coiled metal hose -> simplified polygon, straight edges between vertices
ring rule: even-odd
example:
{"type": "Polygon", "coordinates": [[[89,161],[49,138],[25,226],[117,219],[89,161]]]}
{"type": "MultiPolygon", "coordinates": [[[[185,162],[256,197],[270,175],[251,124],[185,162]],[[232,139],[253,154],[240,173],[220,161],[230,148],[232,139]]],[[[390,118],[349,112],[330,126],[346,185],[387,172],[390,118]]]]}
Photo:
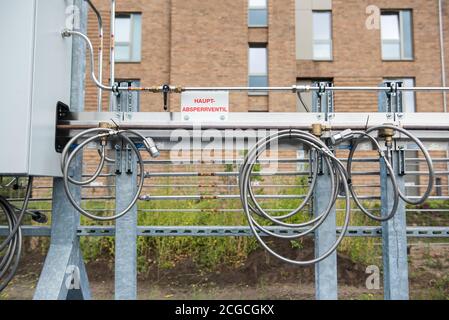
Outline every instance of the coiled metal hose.
{"type": "Polygon", "coordinates": [[[254,235],[262,246],[270,253],[283,261],[297,265],[308,265],[317,263],[323,260],[333,253],[343,239],[349,225],[350,217],[350,194],[345,166],[335,156],[325,143],[318,138],[308,132],[297,130],[284,130],[266,137],[257,142],[248,153],[240,169],[239,180],[241,202],[250,227],[254,235]],[[299,143],[310,149],[313,156],[312,182],[304,201],[295,209],[285,215],[279,216],[272,216],[261,207],[256,198],[252,189],[251,181],[250,177],[258,158],[265,151],[271,143],[276,142],[283,139],[290,139],[299,143]],[[303,237],[317,229],[329,215],[339,193],[340,185],[343,189],[345,197],[345,217],[341,232],[333,245],[324,253],[320,256],[310,260],[296,260],[288,258],[276,252],[266,244],[259,233],[266,234],[276,238],[293,240],[303,237]],[[316,184],[316,180],[318,173],[318,157],[322,157],[323,163],[327,168],[330,175],[330,185],[331,193],[329,196],[329,201],[325,209],[314,218],[306,222],[300,223],[290,223],[283,221],[298,214],[310,200],[316,184]],[[306,228],[306,230],[293,235],[276,234],[263,225],[258,222],[254,214],[261,218],[265,218],[272,225],[295,229],[306,228]]]}
{"type": "Polygon", "coordinates": [[[283,261],[297,265],[308,265],[320,262],[334,252],[344,237],[348,228],[350,219],[350,195],[364,214],[377,221],[386,221],[394,217],[397,211],[400,199],[415,205],[423,203],[429,196],[432,190],[434,182],[434,172],[432,160],[428,151],[420,140],[410,132],[400,127],[387,124],[370,128],[365,131],[355,131],[347,130],[331,137],[330,141],[332,145],[336,145],[345,140],[353,140],[346,167],[338,160],[330,149],[322,140],[307,132],[296,130],[284,130],[271,135],[260,140],[249,151],[240,169],[239,176],[240,198],[250,227],[254,235],[261,245],[270,253],[283,261]],[[251,174],[260,155],[267,150],[269,145],[283,139],[295,140],[310,150],[310,157],[312,161],[311,180],[309,188],[303,202],[289,213],[279,216],[272,216],[260,206],[252,189],[251,180],[251,174]],[[382,216],[376,216],[365,208],[354,189],[352,182],[352,168],[353,158],[358,146],[363,139],[368,139],[379,153],[379,159],[385,166],[392,185],[393,199],[393,204],[389,213],[382,216]],[[382,148],[377,140],[369,134],[384,129],[397,131],[405,135],[416,144],[423,154],[429,170],[428,177],[428,184],[425,192],[418,200],[408,199],[399,188],[390,158],[391,146],[387,145],[386,153],[382,148]],[[337,199],[339,193],[344,194],[345,202],[345,217],[341,232],[335,242],[325,253],[311,260],[293,260],[278,253],[268,246],[260,234],[265,234],[276,238],[293,240],[302,237],[316,230],[328,216],[337,199]],[[312,219],[302,223],[288,223],[283,220],[291,218],[303,210],[307,203],[311,200],[316,184],[318,172],[318,158],[322,156],[322,161],[330,175],[330,197],[326,208],[312,219]],[[279,226],[294,229],[307,228],[294,235],[277,234],[265,226],[259,223],[257,219],[265,219],[272,226],[279,226]]]}
{"type": "Polygon", "coordinates": [[[71,203],[76,210],[85,216],[92,219],[102,221],[108,221],[117,219],[124,215],[134,206],[138,199],[144,184],[144,162],[138,149],[129,136],[133,136],[142,140],[148,152],[154,157],[159,156],[159,152],[154,142],[151,138],[145,137],[137,131],[131,130],[124,130],[104,128],[94,128],[83,131],[72,138],[66,145],[62,152],[61,163],[61,167],[63,175],[64,184],[64,188],[68,198],[71,203]],[[89,184],[98,178],[103,168],[106,161],[114,161],[106,157],[105,151],[108,139],[113,137],[124,140],[131,148],[136,155],[139,166],[140,174],[138,186],[135,194],[129,204],[124,209],[112,216],[98,216],[81,207],[74,198],[69,187],[69,183],[81,186],[89,184]],[[99,164],[93,175],[86,180],[82,181],[76,180],[69,175],[69,168],[71,163],[75,157],[84,147],[90,143],[99,140],[101,141],[99,150],[100,158],[99,164]],[[70,147],[79,140],[88,135],[92,135],[75,147],[73,151],[69,153],[70,147]]]}
{"type": "Polygon", "coordinates": [[[8,226],[9,233],[0,245],[0,292],[5,288],[15,275],[17,271],[20,259],[22,248],[22,237],[21,224],[26,212],[32,188],[32,178],[30,177],[29,179],[23,204],[18,215],[17,215],[15,207],[3,197],[0,195],[0,208],[5,215],[8,226]]]}
{"type": "Polygon", "coordinates": [[[347,169],[349,181],[352,177],[352,166],[353,158],[358,146],[363,138],[368,138],[376,148],[379,153],[379,160],[385,164],[388,174],[388,176],[392,184],[393,198],[393,204],[389,213],[383,216],[377,216],[368,211],[363,205],[354,189],[352,182],[349,185],[352,196],[358,208],[367,216],[377,221],[386,221],[392,219],[396,212],[401,198],[407,203],[414,205],[418,205],[424,203],[430,195],[433,188],[435,175],[432,159],[428,151],[422,142],[410,132],[400,127],[389,125],[381,125],[370,128],[364,132],[360,131],[356,131],[352,132],[352,136],[356,136],[353,141],[352,147],[348,156],[347,169]],[[388,129],[399,132],[405,135],[416,144],[423,154],[428,168],[428,181],[426,190],[420,198],[416,200],[410,199],[406,196],[398,186],[390,159],[390,149],[387,145],[387,152],[384,152],[376,139],[369,134],[383,129],[388,129]]]}

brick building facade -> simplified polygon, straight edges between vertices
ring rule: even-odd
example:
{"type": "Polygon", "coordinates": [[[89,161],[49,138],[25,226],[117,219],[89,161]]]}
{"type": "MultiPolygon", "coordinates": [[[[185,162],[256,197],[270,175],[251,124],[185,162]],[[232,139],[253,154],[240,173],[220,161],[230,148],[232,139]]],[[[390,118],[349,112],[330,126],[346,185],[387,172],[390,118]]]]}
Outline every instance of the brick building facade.
{"type": "MultiPolygon", "coordinates": [[[[116,79],[138,79],[144,87],[167,83],[185,86],[248,86],[249,47],[267,47],[267,84],[271,86],[286,86],[316,79],[332,80],[335,86],[357,85],[376,86],[385,79],[408,79],[418,86],[442,86],[439,28],[438,0],[282,0],[183,1],[179,0],[118,0],[117,5],[117,17],[139,14],[141,19],[140,59],[130,62],[116,62],[116,79]],[[378,16],[376,25],[376,7],[381,15],[398,13],[405,10],[410,12],[411,57],[395,60],[382,58],[382,19],[378,16]],[[329,12],[331,28],[330,33],[331,59],[314,59],[313,50],[315,33],[324,33],[313,29],[313,13],[329,12]],[[256,25],[250,21],[252,7],[260,10],[255,16],[256,25]],[[266,2],[267,20],[261,17],[266,2]]],[[[270,93],[263,96],[245,93],[231,93],[230,98],[231,111],[250,111],[289,112],[302,111],[294,94],[286,93],[270,93]]],[[[377,111],[377,98],[375,93],[357,92],[353,93],[335,93],[336,110],[342,112],[377,111]]],[[[414,109],[420,112],[443,112],[443,93],[416,93],[414,109]]],[[[449,3],[442,1],[446,66],[446,75],[449,79],[449,3]]],[[[142,94],[140,111],[162,111],[162,97],[158,94],[142,94]]],[[[95,4],[103,14],[105,30],[105,62],[109,53],[109,0],[95,0],[95,4]]],[[[86,95],[86,110],[95,110],[96,90],[89,80],[86,95]]],[[[89,12],[89,35],[98,48],[97,26],[94,14],[89,12]]],[[[179,111],[179,96],[173,95],[171,106],[172,111],[179,111]]],[[[108,81],[109,65],[104,62],[104,81],[108,81]]],[[[107,94],[104,94],[104,111],[107,107],[107,94]]],[[[116,35],[119,35],[121,25],[117,25],[116,35]]],[[[401,24],[400,36],[405,35],[401,24]]]]}

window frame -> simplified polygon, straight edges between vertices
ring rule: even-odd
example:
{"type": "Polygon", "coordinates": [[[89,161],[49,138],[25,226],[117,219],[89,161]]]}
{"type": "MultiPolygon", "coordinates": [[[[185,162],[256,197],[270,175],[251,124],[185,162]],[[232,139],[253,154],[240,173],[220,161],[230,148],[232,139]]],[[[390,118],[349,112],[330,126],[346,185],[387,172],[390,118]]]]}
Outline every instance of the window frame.
{"type": "Polygon", "coordinates": [[[251,5],[251,0],[248,0],[248,4],[247,23],[249,28],[264,28],[268,27],[268,0],[264,0],[266,5],[262,6],[257,6],[251,5]],[[256,11],[265,12],[265,20],[266,20],[265,24],[252,24],[250,20],[251,11],[252,12],[258,12],[256,11]]]}
{"type": "Polygon", "coordinates": [[[138,12],[116,12],[116,18],[122,18],[126,17],[130,19],[129,42],[123,42],[115,40],[115,49],[114,47],[116,57],[115,61],[118,63],[138,63],[142,61],[141,50],[142,38],[141,34],[142,26],[142,13],[138,12]],[[123,59],[117,58],[117,47],[128,47],[129,59],[123,59]],[[137,39],[138,35],[135,34],[135,19],[136,15],[140,15],[140,32],[139,39],[137,39]],[[135,58],[136,52],[133,50],[136,50],[136,41],[140,41],[140,52],[137,53],[138,58],[135,58]]]}
{"type": "Polygon", "coordinates": [[[415,56],[414,47],[414,32],[413,13],[413,9],[385,9],[381,11],[381,19],[383,15],[397,15],[398,19],[399,27],[399,40],[384,40],[382,37],[382,22],[380,26],[381,40],[381,53],[382,61],[414,61],[414,54],[415,56]],[[410,44],[409,44],[411,48],[410,57],[406,57],[405,48],[406,48],[405,41],[404,12],[408,12],[410,15],[410,44]],[[386,58],[384,55],[384,44],[399,44],[399,58],[386,58]]]}
{"type": "MultiPolygon", "coordinates": [[[[269,84],[269,80],[268,76],[269,72],[269,57],[268,44],[264,43],[250,43],[248,46],[248,87],[252,87],[257,88],[257,86],[251,86],[251,77],[265,77],[266,79],[266,86],[270,85],[269,84]],[[261,73],[253,74],[250,72],[251,56],[251,49],[263,49],[265,50],[266,60],[265,64],[266,68],[266,72],[263,74],[261,73]]],[[[268,95],[268,91],[248,91],[248,95],[257,95],[264,96],[268,95]]]]}
{"type": "Polygon", "coordinates": [[[315,61],[333,61],[333,19],[332,10],[312,10],[312,60],[315,61]],[[328,14],[329,18],[329,39],[325,40],[319,39],[315,39],[315,35],[314,24],[315,14],[322,14],[324,13],[328,14]],[[324,45],[322,44],[329,45],[329,58],[317,58],[315,54],[316,50],[315,49],[315,45],[324,45]]]}

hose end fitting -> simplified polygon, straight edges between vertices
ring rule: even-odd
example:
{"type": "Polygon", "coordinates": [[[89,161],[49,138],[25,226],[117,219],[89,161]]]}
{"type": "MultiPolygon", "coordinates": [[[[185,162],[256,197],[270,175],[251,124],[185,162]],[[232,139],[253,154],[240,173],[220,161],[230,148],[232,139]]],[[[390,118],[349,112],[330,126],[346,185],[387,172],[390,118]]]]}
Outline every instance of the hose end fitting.
{"type": "Polygon", "coordinates": [[[146,148],[153,158],[156,158],[160,156],[160,153],[154,141],[151,137],[146,137],[143,141],[144,144],[146,148]]]}
{"type": "Polygon", "coordinates": [[[345,141],[349,140],[353,138],[353,133],[351,129],[347,129],[337,134],[331,136],[331,142],[333,145],[337,145],[345,141]]]}
{"type": "Polygon", "coordinates": [[[66,38],[71,36],[71,33],[69,29],[63,29],[61,32],[61,36],[64,38],[66,38]]]}
{"type": "MultiPolygon", "coordinates": [[[[108,129],[114,129],[114,125],[111,124],[107,122],[100,122],[99,124],[99,128],[108,129]]],[[[100,140],[102,146],[106,146],[108,138],[107,136],[102,136],[100,140]]]]}

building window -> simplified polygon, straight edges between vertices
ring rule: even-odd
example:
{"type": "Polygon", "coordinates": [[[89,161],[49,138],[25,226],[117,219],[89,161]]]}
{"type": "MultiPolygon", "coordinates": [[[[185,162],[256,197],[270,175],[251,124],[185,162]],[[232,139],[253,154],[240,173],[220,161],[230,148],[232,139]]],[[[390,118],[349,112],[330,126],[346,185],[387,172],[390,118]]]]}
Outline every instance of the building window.
{"type": "Polygon", "coordinates": [[[117,62],[141,62],[141,13],[124,13],[122,14],[117,14],[115,22],[115,57],[117,62]]]}
{"type": "MultiPolygon", "coordinates": [[[[416,112],[416,103],[415,92],[411,91],[403,91],[402,94],[403,108],[403,112],[407,113],[411,113],[416,112]]],[[[415,79],[413,78],[388,78],[390,79],[385,79],[384,82],[392,82],[390,81],[398,82],[402,82],[404,87],[414,87],[415,85],[415,79]]]]}
{"type": "Polygon", "coordinates": [[[332,60],[332,16],[331,11],[313,11],[313,60],[332,60]]]}
{"type": "MultiPolygon", "coordinates": [[[[248,69],[249,75],[248,79],[249,87],[268,87],[268,64],[267,49],[266,45],[258,46],[252,44],[249,48],[249,71],[248,69]]],[[[258,94],[268,94],[265,92],[252,92],[258,94]]]]}
{"type": "Polygon", "coordinates": [[[249,0],[248,5],[248,26],[251,27],[266,27],[268,24],[267,0],[249,0]]]}
{"type": "Polygon", "coordinates": [[[412,30],[412,14],[411,10],[402,10],[398,11],[383,11],[381,17],[381,29],[382,51],[382,56],[383,60],[409,60],[413,59],[412,30]]]}

